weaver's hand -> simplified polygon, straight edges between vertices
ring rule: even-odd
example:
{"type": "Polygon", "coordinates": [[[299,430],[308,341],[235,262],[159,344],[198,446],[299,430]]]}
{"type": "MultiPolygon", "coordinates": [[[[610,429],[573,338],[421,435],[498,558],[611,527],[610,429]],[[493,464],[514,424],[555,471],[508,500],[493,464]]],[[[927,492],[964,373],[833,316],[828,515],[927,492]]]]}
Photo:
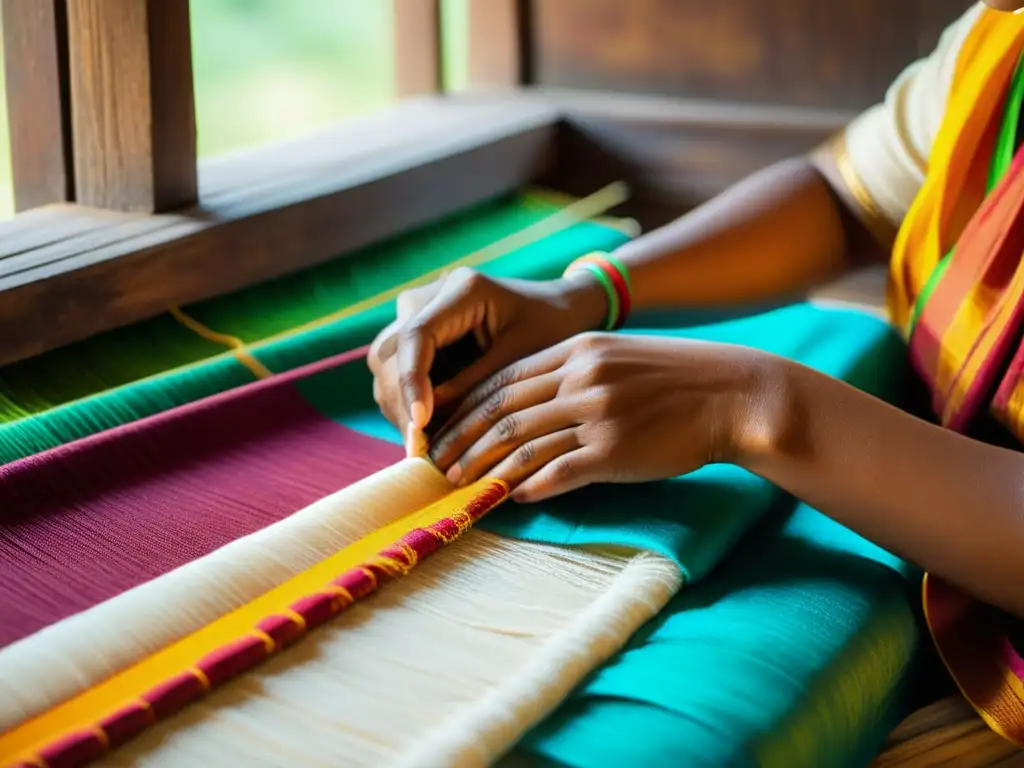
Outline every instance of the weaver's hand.
{"type": "Polygon", "coordinates": [[[504,479],[514,488],[513,499],[534,502],[596,482],[643,482],[685,474],[707,463],[729,460],[741,432],[757,422],[751,415],[770,384],[774,359],[751,349],[662,338],[586,333],[504,368],[472,392],[453,419],[438,437],[429,453],[451,481],[464,485],[490,473],[504,479]]]}
{"type": "Polygon", "coordinates": [[[521,358],[600,324],[607,307],[602,287],[585,276],[542,282],[491,279],[469,269],[460,269],[431,284],[404,293],[398,299],[397,319],[376,338],[367,359],[374,376],[374,397],[388,419],[405,432],[410,424],[421,431],[430,421],[436,405],[457,402],[474,387],[496,371],[521,358]],[[438,350],[461,339],[471,333],[485,352],[481,358],[435,391],[428,377],[438,350]]]}

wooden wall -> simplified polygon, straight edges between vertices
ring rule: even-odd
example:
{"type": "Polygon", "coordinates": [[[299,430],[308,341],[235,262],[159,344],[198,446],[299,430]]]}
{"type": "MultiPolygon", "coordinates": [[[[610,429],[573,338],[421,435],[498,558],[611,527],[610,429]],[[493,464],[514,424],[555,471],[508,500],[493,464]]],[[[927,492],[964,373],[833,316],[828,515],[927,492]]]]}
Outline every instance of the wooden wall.
{"type": "Polygon", "coordinates": [[[971,6],[970,0],[531,0],[535,21],[531,43],[531,68],[534,81],[539,85],[607,90],[755,103],[854,109],[870,105],[883,95],[887,86],[906,64],[932,49],[943,28],[971,6]]]}

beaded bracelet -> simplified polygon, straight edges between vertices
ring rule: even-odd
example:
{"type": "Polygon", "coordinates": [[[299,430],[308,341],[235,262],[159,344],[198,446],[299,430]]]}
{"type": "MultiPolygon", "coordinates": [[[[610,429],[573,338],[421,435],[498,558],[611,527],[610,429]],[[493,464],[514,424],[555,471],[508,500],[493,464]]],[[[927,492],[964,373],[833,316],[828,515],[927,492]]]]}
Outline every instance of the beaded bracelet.
{"type": "Polygon", "coordinates": [[[618,258],[606,253],[591,253],[572,262],[563,273],[565,277],[573,272],[584,269],[594,275],[607,294],[609,309],[605,325],[606,330],[615,330],[623,326],[629,315],[632,303],[632,286],[627,268],[618,258]]]}

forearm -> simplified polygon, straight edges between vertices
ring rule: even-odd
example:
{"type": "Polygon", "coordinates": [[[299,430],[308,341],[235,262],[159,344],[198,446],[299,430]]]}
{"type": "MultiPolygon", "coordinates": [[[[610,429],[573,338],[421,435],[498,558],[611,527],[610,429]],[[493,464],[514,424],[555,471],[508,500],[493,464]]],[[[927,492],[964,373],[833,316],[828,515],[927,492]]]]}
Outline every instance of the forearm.
{"type": "Polygon", "coordinates": [[[736,461],[885,548],[958,585],[980,599],[1024,618],[1024,455],[975,441],[908,415],[837,380],[787,362],[772,363],[760,395],[751,402],[741,423],[736,461]]]}
{"type": "Polygon", "coordinates": [[[795,294],[841,274],[849,265],[856,226],[832,191],[826,178],[808,158],[797,158],[774,165],[754,175],[689,214],[622,247],[616,254],[627,264],[632,281],[637,308],[716,306],[764,301],[795,294]]]}

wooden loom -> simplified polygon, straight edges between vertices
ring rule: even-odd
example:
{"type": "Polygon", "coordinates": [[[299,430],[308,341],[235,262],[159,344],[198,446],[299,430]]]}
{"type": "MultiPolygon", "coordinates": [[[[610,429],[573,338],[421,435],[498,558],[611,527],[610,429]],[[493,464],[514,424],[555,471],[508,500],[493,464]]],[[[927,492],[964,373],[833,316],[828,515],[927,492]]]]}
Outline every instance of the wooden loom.
{"type": "MultiPolygon", "coordinates": [[[[14,362],[187,304],[313,265],[536,181],[577,194],[624,177],[637,193],[622,211],[651,226],[672,217],[768,162],[809,148],[847,122],[914,53],[895,41],[923,23],[932,32],[965,3],[916,2],[893,24],[881,0],[853,7],[838,56],[883,61],[858,83],[838,83],[828,77],[737,66],[735,50],[717,70],[698,67],[699,47],[674,71],[663,63],[686,49],[656,36],[641,18],[656,16],[692,43],[706,30],[723,29],[744,15],[779,13],[781,20],[737,42],[765,46],[814,15],[813,3],[737,1],[714,10],[696,1],[637,3],[632,13],[610,0],[469,0],[471,91],[441,95],[437,0],[395,0],[399,105],[295,142],[197,164],[187,1],[181,0],[2,0],[17,217],[0,225],[0,327],[19,331],[0,334],[0,364],[14,362]],[[609,36],[617,21],[627,23],[632,65],[628,73],[609,63],[609,36]],[[587,16],[612,22],[588,29],[593,45],[573,45],[569,30],[587,16]],[[874,42],[884,24],[890,31],[880,56],[874,42]],[[787,76],[801,80],[788,92],[773,91],[787,76]],[[104,64],[111,60],[131,62],[114,75],[104,64]],[[651,91],[674,94],[668,101],[646,94],[651,91]],[[444,182],[446,196],[428,194],[444,182]]],[[[879,285],[871,278],[828,291],[827,296],[868,301],[879,285]]],[[[804,71],[815,70],[815,50],[803,49],[804,71]]],[[[927,33],[916,50],[930,47],[927,33]]]]}

